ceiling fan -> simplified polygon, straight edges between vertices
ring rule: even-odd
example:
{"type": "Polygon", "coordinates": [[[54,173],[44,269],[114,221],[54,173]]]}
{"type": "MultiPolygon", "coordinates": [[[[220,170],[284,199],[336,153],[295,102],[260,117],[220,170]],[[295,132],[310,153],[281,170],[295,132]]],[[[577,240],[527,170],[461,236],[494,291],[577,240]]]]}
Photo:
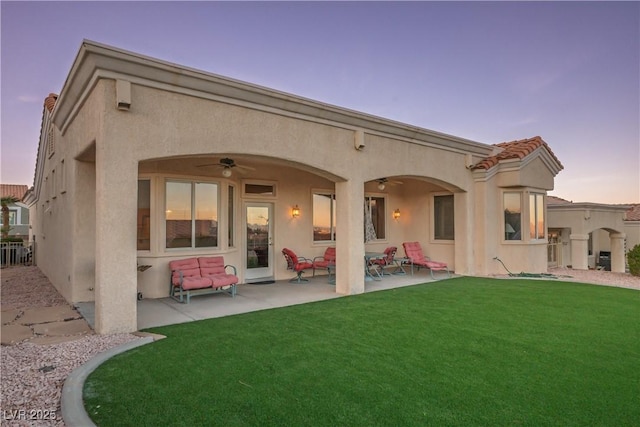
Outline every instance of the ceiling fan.
{"type": "Polygon", "coordinates": [[[387,178],[381,178],[376,180],[377,183],[378,181],[378,189],[382,191],[386,188],[386,185],[392,185],[390,186],[396,185],[400,185],[404,183],[401,181],[394,180],[390,180],[387,178]]]}
{"type": "Polygon", "coordinates": [[[222,175],[225,177],[230,177],[232,173],[232,169],[236,168],[237,171],[241,173],[245,173],[249,171],[253,171],[256,169],[249,166],[245,166],[236,164],[234,160],[230,158],[221,158],[218,163],[206,164],[196,166],[199,167],[205,167],[214,166],[222,168],[222,175]]]}

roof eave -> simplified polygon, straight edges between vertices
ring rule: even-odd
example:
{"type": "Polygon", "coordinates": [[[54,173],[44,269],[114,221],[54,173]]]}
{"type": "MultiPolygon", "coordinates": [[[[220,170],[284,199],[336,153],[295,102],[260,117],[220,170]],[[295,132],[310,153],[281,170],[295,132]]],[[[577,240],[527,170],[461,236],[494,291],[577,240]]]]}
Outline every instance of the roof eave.
{"type": "Polygon", "coordinates": [[[52,119],[56,126],[63,131],[78,104],[82,102],[83,94],[100,78],[113,78],[118,75],[125,79],[132,76],[139,77],[150,85],[170,85],[176,90],[181,89],[215,95],[221,97],[245,102],[295,114],[342,124],[347,127],[386,134],[402,140],[437,146],[482,157],[490,155],[494,149],[493,146],[443,133],[324,103],[268,88],[218,75],[186,67],[90,41],[84,40],[57,101],[52,119]]]}

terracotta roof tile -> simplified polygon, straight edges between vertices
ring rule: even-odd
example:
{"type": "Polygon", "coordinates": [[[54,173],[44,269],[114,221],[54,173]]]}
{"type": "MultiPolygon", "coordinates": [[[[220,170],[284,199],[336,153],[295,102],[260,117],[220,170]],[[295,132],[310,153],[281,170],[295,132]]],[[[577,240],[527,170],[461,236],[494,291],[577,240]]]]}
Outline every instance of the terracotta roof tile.
{"type": "Polygon", "coordinates": [[[523,159],[530,154],[539,148],[543,146],[562,168],[562,166],[560,162],[545,141],[540,136],[536,136],[532,138],[496,144],[493,145],[501,149],[501,151],[497,154],[484,159],[472,167],[472,169],[483,169],[487,170],[493,167],[503,160],[512,159],[523,159]]]}
{"type": "Polygon", "coordinates": [[[16,198],[22,200],[25,194],[28,190],[28,186],[26,185],[0,184],[0,195],[2,198],[11,196],[16,198]]]}
{"type": "Polygon", "coordinates": [[[625,220],[630,221],[640,221],[640,204],[630,204],[630,209],[625,212],[625,220]]]}
{"type": "Polygon", "coordinates": [[[58,95],[53,93],[50,93],[46,99],[45,97],[44,104],[46,108],[49,112],[52,112],[58,97],[58,95]]]}
{"type": "Polygon", "coordinates": [[[571,201],[554,196],[548,195],[547,198],[547,204],[550,205],[559,205],[572,204],[572,202],[571,201]]]}

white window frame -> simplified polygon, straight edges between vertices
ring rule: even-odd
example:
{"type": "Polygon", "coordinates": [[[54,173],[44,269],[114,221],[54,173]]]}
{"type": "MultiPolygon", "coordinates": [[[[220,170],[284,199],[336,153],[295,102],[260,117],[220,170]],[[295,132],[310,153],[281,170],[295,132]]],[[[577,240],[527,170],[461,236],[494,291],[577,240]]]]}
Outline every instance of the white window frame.
{"type": "Polygon", "coordinates": [[[216,180],[211,180],[187,179],[166,177],[164,180],[164,202],[163,217],[162,221],[164,226],[164,231],[163,235],[164,240],[163,249],[169,252],[191,250],[200,250],[221,249],[221,233],[220,222],[221,192],[222,184],[216,180]],[[167,182],[184,183],[189,183],[191,187],[191,245],[183,247],[167,247],[166,224],[166,213],[168,209],[167,204],[167,182]],[[195,235],[195,185],[198,184],[215,184],[217,187],[216,201],[218,214],[217,221],[218,225],[217,236],[217,241],[215,246],[196,246],[195,235]]]}
{"type": "MultiPolygon", "coordinates": [[[[521,243],[524,241],[523,236],[523,223],[525,223],[524,213],[526,210],[524,209],[525,201],[525,192],[519,189],[517,190],[503,190],[500,204],[501,202],[502,222],[501,228],[502,230],[502,241],[512,243],[521,243]],[[506,214],[505,201],[505,196],[508,194],[518,194],[520,198],[520,210],[519,214],[520,218],[520,229],[519,231],[520,235],[520,239],[508,239],[507,236],[508,231],[507,228],[506,214]]],[[[513,233],[518,233],[518,230],[514,229],[513,233]]]]}
{"type": "Polygon", "coordinates": [[[528,203],[529,205],[529,225],[530,231],[529,236],[531,241],[546,241],[547,237],[547,219],[545,201],[545,194],[543,193],[533,191],[529,193],[528,203]],[[538,229],[537,225],[538,219],[538,202],[541,201],[543,227],[542,231],[542,235],[538,235],[538,229]],[[535,228],[531,229],[532,222],[535,228]]]}
{"type": "Polygon", "coordinates": [[[312,189],[312,204],[312,242],[315,244],[328,244],[335,243],[336,239],[336,224],[334,223],[334,219],[337,215],[336,208],[336,195],[334,191],[326,190],[312,189]],[[326,240],[315,240],[315,227],[313,215],[314,211],[315,211],[314,200],[313,201],[315,195],[324,196],[329,196],[331,201],[330,206],[330,222],[329,229],[330,239],[326,240]]]}

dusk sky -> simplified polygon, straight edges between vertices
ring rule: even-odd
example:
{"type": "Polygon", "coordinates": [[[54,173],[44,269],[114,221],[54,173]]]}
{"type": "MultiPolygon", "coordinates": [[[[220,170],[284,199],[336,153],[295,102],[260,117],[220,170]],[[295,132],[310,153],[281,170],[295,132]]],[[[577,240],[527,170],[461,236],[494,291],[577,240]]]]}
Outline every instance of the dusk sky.
{"type": "Polygon", "coordinates": [[[640,202],[640,3],[632,2],[257,2],[1,2],[1,183],[32,185],[44,100],[49,93],[60,93],[83,38],[148,56],[378,116],[488,144],[542,136],[564,166],[550,194],[576,202],[621,203],[640,202]]]}

